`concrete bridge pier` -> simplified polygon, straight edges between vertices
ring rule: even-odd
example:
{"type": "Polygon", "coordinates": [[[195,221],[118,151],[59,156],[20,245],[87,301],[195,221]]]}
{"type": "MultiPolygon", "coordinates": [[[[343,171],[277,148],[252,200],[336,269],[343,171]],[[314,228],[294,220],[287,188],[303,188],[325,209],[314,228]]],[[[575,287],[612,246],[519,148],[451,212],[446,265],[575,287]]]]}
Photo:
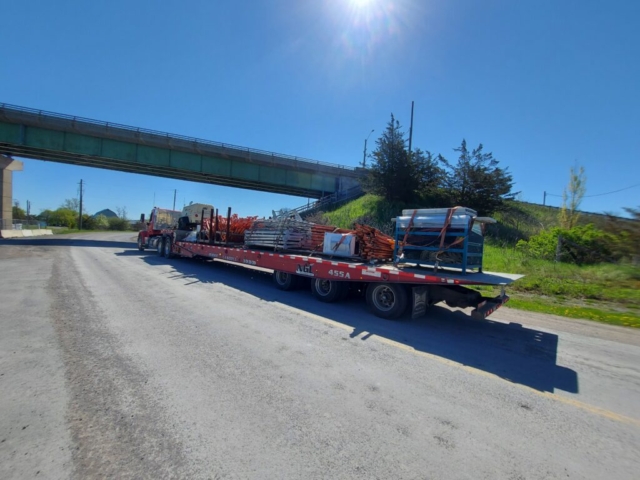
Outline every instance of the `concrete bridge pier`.
{"type": "Polygon", "coordinates": [[[23,163],[10,157],[4,155],[0,155],[0,170],[1,174],[0,189],[0,230],[12,229],[12,209],[13,205],[12,190],[12,177],[13,171],[23,171],[23,163]]]}

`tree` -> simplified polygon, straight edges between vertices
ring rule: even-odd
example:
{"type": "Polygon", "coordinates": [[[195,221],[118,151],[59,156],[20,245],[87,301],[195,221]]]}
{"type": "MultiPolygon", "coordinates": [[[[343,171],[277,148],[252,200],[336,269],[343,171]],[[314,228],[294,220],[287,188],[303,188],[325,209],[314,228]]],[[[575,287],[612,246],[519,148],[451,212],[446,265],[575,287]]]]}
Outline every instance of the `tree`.
{"type": "Polygon", "coordinates": [[[70,198],[72,199],[65,199],[60,208],[77,212],[79,211],[79,199],[75,198],[70,198]]]}
{"type": "Polygon", "coordinates": [[[110,230],[124,231],[130,229],[130,225],[128,220],[116,217],[110,217],[106,220],[108,221],[109,229],[110,230]]]}
{"type": "Polygon", "coordinates": [[[45,209],[40,212],[40,213],[36,218],[41,221],[45,222],[47,225],[51,224],[51,216],[53,215],[53,211],[49,210],[50,209],[45,209]]]}
{"type": "Polygon", "coordinates": [[[445,178],[445,172],[440,165],[440,161],[429,151],[424,152],[420,149],[415,149],[412,155],[412,159],[415,165],[420,186],[419,185],[420,192],[423,202],[440,205],[444,202],[443,198],[445,194],[443,190],[443,186],[445,178]]]}
{"type": "Polygon", "coordinates": [[[116,207],[116,212],[119,218],[123,220],[127,220],[127,211],[126,207],[122,206],[124,207],[116,207]]]}
{"type": "Polygon", "coordinates": [[[12,217],[15,221],[17,219],[21,220],[26,219],[26,211],[19,207],[19,203],[15,202],[14,206],[12,208],[12,217]]]}
{"type": "Polygon", "coordinates": [[[578,209],[586,192],[586,176],[584,171],[584,167],[580,167],[578,171],[573,167],[570,168],[570,178],[569,185],[563,190],[563,201],[559,216],[559,220],[562,227],[566,229],[570,229],[576,226],[580,215],[578,209]]]}
{"type": "Polygon", "coordinates": [[[616,252],[629,259],[636,265],[640,264],[640,207],[634,209],[625,207],[624,210],[629,214],[631,218],[621,218],[608,213],[606,221],[603,227],[605,231],[615,236],[617,243],[614,248],[616,252]]]}
{"type": "Polygon", "coordinates": [[[77,224],[78,217],[77,212],[69,209],[64,208],[60,208],[55,211],[50,213],[48,223],[54,226],[61,226],[69,228],[76,228],[77,224]]]}
{"type": "Polygon", "coordinates": [[[95,227],[96,229],[107,230],[109,227],[109,223],[107,217],[103,215],[99,215],[94,219],[95,221],[95,227]]]}
{"type": "Polygon", "coordinates": [[[472,208],[485,215],[492,213],[503,205],[504,200],[512,199],[517,193],[512,192],[513,183],[512,177],[507,168],[498,167],[499,163],[491,153],[484,153],[482,144],[469,152],[465,139],[463,139],[460,147],[454,149],[459,155],[457,163],[453,165],[440,155],[438,159],[443,164],[446,172],[445,183],[450,195],[452,204],[472,208]]]}
{"type": "Polygon", "coordinates": [[[377,147],[372,154],[372,161],[364,187],[372,193],[384,196],[388,200],[392,201],[411,202],[415,199],[420,189],[421,180],[417,166],[419,164],[408,153],[404,136],[399,123],[391,113],[391,119],[382,135],[376,142],[377,147]]]}

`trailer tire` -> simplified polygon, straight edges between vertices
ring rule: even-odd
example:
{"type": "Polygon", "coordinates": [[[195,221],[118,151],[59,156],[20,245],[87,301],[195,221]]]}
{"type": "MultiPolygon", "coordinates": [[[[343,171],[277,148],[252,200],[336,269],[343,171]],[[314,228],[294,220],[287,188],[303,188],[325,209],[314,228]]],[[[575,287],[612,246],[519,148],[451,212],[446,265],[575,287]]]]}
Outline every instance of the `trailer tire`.
{"type": "Polygon", "coordinates": [[[140,251],[144,251],[145,249],[145,244],[142,235],[139,235],[138,238],[137,242],[138,250],[140,251]]]}
{"type": "Polygon", "coordinates": [[[328,303],[332,303],[344,298],[344,293],[346,289],[348,292],[348,284],[345,282],[341,282],[330,280],[316,278],[311,280],[311,290],[314,297],[323,302],[328,303]]]}
{"type": "Polygon", "coordinates": [[[158,256],[163,256],[164,250],[164,238],[158,238],[157,241],[156,247],[156,251],[158,256]]]}
{"type": "Polygon", "coordinates": [[[172,252],[172,239],[169,237],[164,237],[163,240],[163,256],[168,259],[173,258],[174,254],[172,252]]]}
{"type": "Polygon", "coordinates": [[[408,304],[408,294],[406,289],[402,284],[384,283],[370,283],[367,288],[366,293],[366,298],[367,304],[371,312],[379,317],[387,319],[395,319],[399,317],[406,311],[408,304]]]}
{"type": "Polygon", "coordinates": [[[275,284],[277,288],[284,291],[288,291],[293,290],[297,288],[299,284],[299,277],[295,274],[279,271],[274,271],[272,277],[275,284]]]}

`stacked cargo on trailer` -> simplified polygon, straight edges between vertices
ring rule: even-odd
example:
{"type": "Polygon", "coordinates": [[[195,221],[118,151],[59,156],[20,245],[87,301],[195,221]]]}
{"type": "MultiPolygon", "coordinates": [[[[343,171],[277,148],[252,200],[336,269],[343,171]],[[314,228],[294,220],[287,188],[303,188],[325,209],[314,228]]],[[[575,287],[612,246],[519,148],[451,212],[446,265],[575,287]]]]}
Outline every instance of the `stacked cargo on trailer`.
{"type": "Polygon", "coordinates": [[[509,300],[503,288],[522,276],[482,271],[483,230],[481,224],[492,220],[479,218],[473,210],[460,207],[453,209],[404,211],[396,220],[395,236],[391,237],[370,226],[356,224],[354,231],[302,221],[293,217],[266,219],[232,217],[229,208],[226,219],[214,212],[213,206],[198,204],[199,218],[187,214],[190,221],[184,224],[184,211],[178,226],[164,230],[154,240],[159,254],[168,258],[173,256],[206,258],[248,267],[262,267],[273,271],[273,279],[278,289],[291,290],[309,281],[313,296],[324,302],[334,302],[345,298],[350,290],[364,292],[369,309],[378,316],[391,319],[402,316],[410,304],[413,317],[424,315],[428,306],[441,302],[455,308],[473,307],[471,314],[474,318],[484,318],[509,300]],[[501,286],[501,293],[494,297],[485,297],[470,287],[479,285],[501,286]],[[405,252],[419,252],[418,258],[413,258],[405,252]],[[186,225],[194,234],[179,229],[186,225]]]}

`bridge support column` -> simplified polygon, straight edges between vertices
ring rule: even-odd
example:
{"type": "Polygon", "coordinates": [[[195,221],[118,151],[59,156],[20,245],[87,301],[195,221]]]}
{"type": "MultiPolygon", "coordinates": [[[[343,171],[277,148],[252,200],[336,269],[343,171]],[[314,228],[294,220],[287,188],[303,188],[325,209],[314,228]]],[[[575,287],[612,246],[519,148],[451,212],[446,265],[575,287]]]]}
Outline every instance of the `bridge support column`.
{"type": "Polygon", "coordinates": [[[15,160],[8,156],[0,155],[0,223],[1,221],[0,229],[12,229],[12,209],[13,205],[12,190],[12,177],[13,171],[19,171],[23,170],[23,163],[19,161],[15,160]]]}

